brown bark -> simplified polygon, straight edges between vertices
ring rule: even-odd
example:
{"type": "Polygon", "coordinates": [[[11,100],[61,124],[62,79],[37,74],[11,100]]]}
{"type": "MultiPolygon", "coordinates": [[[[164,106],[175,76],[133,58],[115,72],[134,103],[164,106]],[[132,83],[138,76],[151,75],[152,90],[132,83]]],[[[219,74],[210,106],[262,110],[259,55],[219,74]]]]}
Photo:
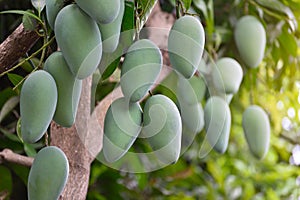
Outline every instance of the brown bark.
{"type": "Polygon", "coordinates": [[[20,24],[10,36],[3,41],[0,45],[0,74],[5,71],[11,68],[18,60],[20,58],[26,54],[37,41],[39,38],[39,36],[36,31],[31,31],[25,30],[23,24],[20,24]]]}
{"type": "Polygon", "coordinates": [[[8,149],[4,149],[4,150],[0,152],[0,164],[6,162],[18,164],[29,167],[31,166],[33,162],[33,158],[25,156],[20,155],[13,152],[12,150],[8,149]]]}
{"type": "Polygon", "coordinates": [[[75,124],[70,128],[65,128],[61,127],[53,122],[51,126],[51,145],[57,146],[63,150],[67,157],[69,161],[70,173],[69,172],[68,182],[61,196],[61,199],[69,199],[84,200],[86,197],[88,185],[90,170],[90,165],[93,159],[89,151],[84,144],[84,140],[83,136],[88,134],[88,129],[87,129],[90,113],[91,84],[91,78],[86,78],[88,79],[83,80],[83,84],[82,93],[79,105],[75,124]]]}

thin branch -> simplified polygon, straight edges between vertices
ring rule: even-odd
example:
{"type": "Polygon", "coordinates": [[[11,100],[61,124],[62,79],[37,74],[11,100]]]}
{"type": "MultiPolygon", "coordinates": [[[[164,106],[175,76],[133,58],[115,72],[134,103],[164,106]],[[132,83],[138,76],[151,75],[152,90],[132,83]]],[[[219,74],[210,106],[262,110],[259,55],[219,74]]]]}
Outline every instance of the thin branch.
{"type": "Polygon", "coordinates": [[[27,53],[38,40],[41,37],[38,35],[36,30],[30,31],[25,29],[23,25],[24,24],[20,24],[10,36],[0,44],[0,73],[2,73],[9,69],[23,56],[27,53]]]}
{"type": "Polygon", "coordinates": [[[18,164],[29,167],[32,165],[34,159],[30,157],[24,156],[21,155],[13,152],[12,150],[8,149],[4,149],[4,150],[0,152],[0,164],[5,163],[3,162],[8,162],[18,164]]]}

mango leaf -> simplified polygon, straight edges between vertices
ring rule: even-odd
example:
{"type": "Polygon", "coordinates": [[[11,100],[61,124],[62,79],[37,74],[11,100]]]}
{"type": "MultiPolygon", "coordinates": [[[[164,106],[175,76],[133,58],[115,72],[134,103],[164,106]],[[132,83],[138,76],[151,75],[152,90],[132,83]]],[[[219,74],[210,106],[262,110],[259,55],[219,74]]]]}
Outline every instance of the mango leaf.
{"type": "Polygon", "coordinates": [[[35,156],[37,153],[33,145],[31,144],[24,143],[24,150],[27,156],[31,157],[35,157],[35,156]]]}
{"type": "Polygon", "coordinates": [[[0,112],[0,124],[2,121],[7,115],[8,114],[14,109],[17,104],[18,106],[19,101],[19,97],[18,96],[14,96],[12,97],[5,103],[0,112]]]}
{"type": "MultiPolygon", "coordinates": [[[[22,22],[25,29],[27,30],[31,30],[31,31],[35,30],[37,24],[36,19],[35,19],[31,17],[27,14],[24,14],[22,18],[22,22]]],[[[28,12],[30,12],[29,9],[28,12]]]]}
{"type": "Polygon", "coordinates": [[[193,0],[193,3],[195,6],[197,8],[202,12],[206,20],[208,17],[208,15],[206,3],[205,4],[204,0],[193,0]]]}
{"type": "Polygon", "coordinates": [[[134,29],[134,16],[135,18],[134,13],[134,3],[131,1],[125,1],[125,8],[124,15],[122,21],[121,30],[122,32],[128,30],[134,29]]]}
{"type": "MultiPolygon", "coordinates": [[[[14,86],[18,85],[23,79],[23,77],[17,74],[9,73],[7,74],[9,79],[14,86]]],[[[16,88],[19,90],[21,90],[22,84],[21,84],[16,88]]]]}
{"type": "Polygon", "coordinates": [[[0,12],[0,14],[17,14],[24,15],[26,14],[31,17],[35,19],[40,23],[42,24],[43,22],[39,17],[32,13],[27,11],[19,10],[7,10],[9,11],[4,11],[0,12]]]}
{"type": "Polygon", "coordinates": [[[255,0],[259,5],[277,14],[282,15],[285,17],[292,31],[294,31],[296,30],[298,25],[297,22],[297,21],[292,11],[289,7],[285,6],[284,4],[277,0],[271,0],[273,1],[267,0],[255,0]]]}
{"type": "Polygon", "coordinates": [[[0,172],[1,176],[0,183],[0,189],[1,193],[3,191],[7,192],[8,195],[11,194],[13,186],[12,176],[11,173],[10,169],[4,166],[0,166],[0,172]]]}
{"type": "Polygon", "coordinates": [[[16,135],[5,129],[0,127],[0,132],[4,134],[5,136],[6,137],[10,140],[16,142],[20,142],[20,140],[16,135]]]}
{"type": "Polygon", "coordinates": [[[157,2],[157,0],[137,0],[139,13],[139,20],[140,18],[139,26],[139,30],[137,31],[140,31],[146,22],[152,11],[154,7],[157,2]]]}
{"type": "Polygon", "coordinates": [[[34,7],[39,13],[44,9],[45,5],[45,0],[31,0],[31,2],[34,7]]]}
{"type": "Polygon", "coordinates": [[[287,29],[283,29],[281,34],[278,39],[280,43],[280,46],[283,47],[284,51],[287,53],[296,57],[297,56],[297,52],[298,48],[297,42],[294,36],[290,33],[289,33],[287,29]]]}
{"type": "Polygon", "coordinates": [[[192,1],[193,0],[181,0],[182,3],[186,11],[190,8],[192,1]]]}

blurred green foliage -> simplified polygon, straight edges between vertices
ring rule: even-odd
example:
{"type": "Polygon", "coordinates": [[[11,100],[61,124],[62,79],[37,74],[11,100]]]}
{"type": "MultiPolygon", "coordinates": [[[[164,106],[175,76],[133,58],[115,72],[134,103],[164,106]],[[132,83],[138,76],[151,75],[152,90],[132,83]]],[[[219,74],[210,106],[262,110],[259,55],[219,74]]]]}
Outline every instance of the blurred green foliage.
{"type": "MultiPolygon", "coordinates": [[[[221,155],[213,151],[204,158],[200,158],[198,154],[205,135],[204,131],[196,135],[192,144],[177,163],[153,172],[136,174],[117,171],[108,167],[97,161],[92,163],[89,190],[87,199],[93,200],[116,199],[166,199],[175,200],[206,199],[210,200],[221,199],[273,199],[296,199],[300,198],[299,167],[292,162],[294,148],[300,144],[300,74],[299,65],[300,51],[299,47],[300,37],[300,0],[227,0],[186,0],[182,1],[183,11],[199,15],[206,32],[206,42],[205,49],[214,60],[226,56],[233,57],[241,63],[245,75],[239,92],[234,96],[230,106],[232,114],[232,125],[229,146],[225,154],[221,155]],[[247,14],[255,15],[263,24],[267,33],[267,46],[264,59],[259,68],[250,70],[246,68],[239,56],[233,38],[233,32],[236,21],[242,16],[247,14]],[[258,104],[266,110],[270,118],[272,127],[270,149],[266,157],[262,160],[257,160],[251,155],[244,137],[241,122],[243,110],[250,104],[258,104]]],[[[5,116],[0,122],[0,149],[9,148],[18,153],[30,156],[34,156],[37,150],[43,146],[43,141],[34,145],[25,144],[21,142],[16,133],[16,127],[19,116],[19,107],[13,98],[18,96],[20,87],[13,89],[15,85],[33,69],[32,62],[38,63],[40,58],[39,55],[7,76],[0,77],[0,113],[5,112],[5,116]]],[[[29,168],[6,163],[0,166],[0,199],[25,199],[27,179],[29,168]]],[[[20,15],[0,15],[0,42],[23,20],[20,15]]],[[[116,78],[108,78],[98,84],[95,97],[98,101],[105,97],[117,85],[116,78]]],[[[25,10],[33,8],[28,0],[19,0],[15,1],[1,0],[0,5],[0,11],[15,9],[25,10]]],[[[148,8],[154,1],[150,2],[139,0],[139,11],[143,21],[145,16],[149,14],[148,8]]],[[[175,13],[176,0],[160,0],[162,7],[167,11],[175,13]]],[[[174,99],[174,94],[160,86],[155,92],[160,92],[174,99]]],[[[165,82],[169,87],[176,85],[176,78],[172,77],[165,82]]],[[[132,22],[132,12],[128,12],[131,17],[126,20],[132,22]]],[[[118,69],[115,74],[119,73],[118,69]]]]}

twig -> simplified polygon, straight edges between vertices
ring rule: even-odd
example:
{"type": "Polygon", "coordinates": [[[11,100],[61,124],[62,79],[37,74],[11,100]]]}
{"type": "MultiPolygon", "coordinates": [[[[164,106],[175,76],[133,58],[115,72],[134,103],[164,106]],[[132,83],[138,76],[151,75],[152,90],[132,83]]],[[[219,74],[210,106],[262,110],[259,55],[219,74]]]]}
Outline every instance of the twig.
{"type": "Polygon", "coordinates": [[[8,162],[18,164],[29,167],[32,165],[34,159],[30,157],[24,156],[21,155],[13,152],[12,150],[8,149],[4,149],[4,150],[0,152],[0,164],[5,163],[3,162],[8,162]]]}

